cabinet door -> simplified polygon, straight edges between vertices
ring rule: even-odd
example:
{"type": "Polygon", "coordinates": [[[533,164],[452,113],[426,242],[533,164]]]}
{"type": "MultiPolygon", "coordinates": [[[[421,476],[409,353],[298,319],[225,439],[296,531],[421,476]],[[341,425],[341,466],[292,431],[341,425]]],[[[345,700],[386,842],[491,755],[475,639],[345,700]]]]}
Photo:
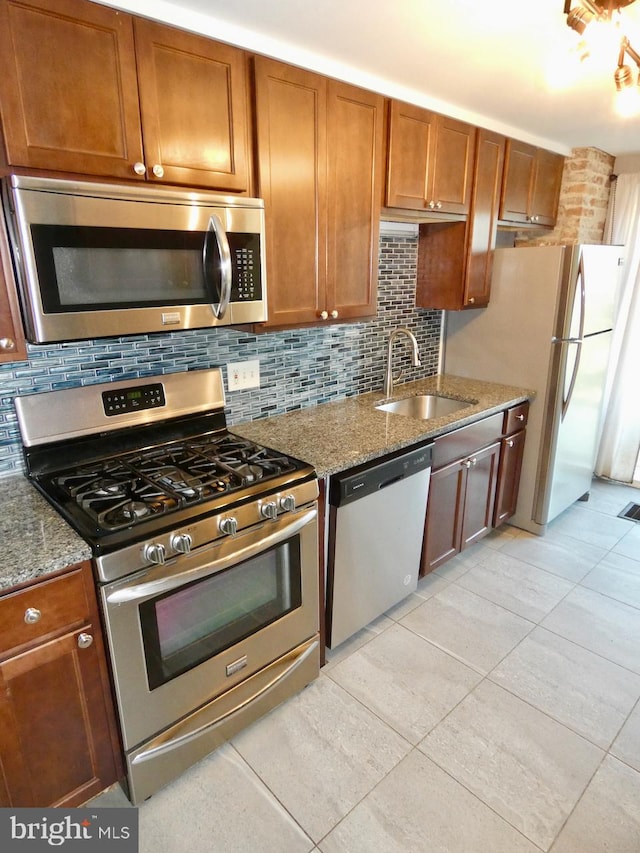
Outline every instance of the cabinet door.
{"type": "Polygon", "coordinates": [[[556,222],[558,205],[564,164],[564,156],[542,149],[538,149],[536,159],[536,168],[532,196],[531,209],[532,219],[535,223],[550,226],[554,226],[556,222]]]}
{"type": "Polygon", "coordinates": [[[246,57],[243,51],[206,38],[142,19],[135,19],[135,38],[145,160],[148,179],[234,191],[245,191],[249,189],[247,120],[248,108],[246,57]]]}
{"type": "Polygon", "coordinates": [[[525,430],[521,430],[503,439],[501,443],[500,459],[496,492],[496,500],[494,512],[493,526],[497,527],[503,523],[515,513],[517,501],[525,439],[525,430]]]}
{"type": "Polygon", "coordinates": [[[89,624],[77,631],[67,634],[0,663],[0,760],[5,789],[0,785],[1,807],[20,807],[78,806],[115,781],[117,775],[109,732],[108,713],[100,671],[101,644],[95,640],[96,627],[89,624]],[[81,648],[80,634],[95,637],[89,648],[81,648]]]}
{"type": "Polygon", "coordinates": [[[390,108],[389,149],[388,154],[386,204],[391,207],[424,210],[428,202],[430,163],[433,156],[436,114],[414,105],[392,100],[390,108]]]}
{"type": "Polygon", "coordinates": [[[500,448],[500,441],[495,443],[471,455],[465,462],[467,473],[461,541],[460,550],[464,549],[487,533],[492,528],[500,448]]]}
{"type": "Polygon", "coordinates": [[[471,197],[476,139],[476,127],[439,114],[436,123],[435,149],[433,158],[431,187],[427,199],[427,207],[442,212],[464,214],[469,211],[471,197]]]}
{"type": "Polygon", "coordinates": [[[255,62],[256,112],[258,151],[258,194],[265,200],[267,284],[270,326],[297,325],[317,321],[321,311],[325,309],[326,277],[326,145],[326,79],[309,72],[257,56],[255,62]]]}
{"type": "Polygon", "coordinates": [[[500,208],[500,219],[508,221],[521,222],[529,222],[531,198],[535,171],[536,153],[537,149],[533,146],[509,138],[506,143],[504,175],[500,208]]]}
{"type": "Polygon", "coordinates": [[[143,161],[132,20],[129,15],[83,0],[58,0],[55,4],[42,0],[0,0],[0,102],[8,165],[135,179],[134,163],[143,161]]]}
{"type": "Polygon", "coordinates": [[[8,239],[3,219],[0,215],[0,362],[25,360],[27,356],[22,324],[15,287],[12,264],[9,250],[8,239]]]}
{"type": "Polygon", "coordinates": [[[493,255],[495,245],[504,159],[505,141],[503,136],[480,128],[478,132],[474,185],[469,219],[466,251],[467,255],[467,264],[462,307],[483,307],[489,303],[493,255]]]}
{"type": "Polygon", "coordinates": [[[330,319],[350,319],[375,315],[377,295],[378,240],[380,212],[380,197],[383,172],[383,134],[384,100],[382,96],[331,80],[328,84],[327,119],[328,169],[328,199],[327,290],[326,303],[330,319]]]}
{"type": "Polygon", "coordinates": [[[459,552],[466,478],[466,467],[458,460],[431,473],[420,573],[421,577],[437,568],[459,552]]]}

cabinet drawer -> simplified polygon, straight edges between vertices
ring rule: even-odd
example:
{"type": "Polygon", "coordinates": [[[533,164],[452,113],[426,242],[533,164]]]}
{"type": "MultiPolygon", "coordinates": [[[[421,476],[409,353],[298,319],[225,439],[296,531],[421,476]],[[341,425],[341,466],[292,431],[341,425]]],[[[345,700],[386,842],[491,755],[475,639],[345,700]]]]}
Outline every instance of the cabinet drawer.
{"type": "Polygon", "coordinates": [[[63,575],[35,583],[31,586],[0,598],[0,658],[4,658],[17,647],[29,644],[46,636],[90,621],[91,613],[83,577],[83,570],[79,568],[63,575]],[[24,621],[27,613],[36,621],[30,622],[24,621]]]}
{"type": "Polygon", "coordinates": [[[504,413],[504,419],[503,434],[508,435],[518,430],[522,429],[526,425],[528,417],[529,403],[526,402],[509,409],[504,413]]]}
{"type": "Polygon", "coordinates": [[[450,433],[435,439],[434,443],[432,460],[433,468],[438,468],[455,460],[460,459],[501,438],[504,415],[501,411],[477,422],[458,429],[450,433]]]}

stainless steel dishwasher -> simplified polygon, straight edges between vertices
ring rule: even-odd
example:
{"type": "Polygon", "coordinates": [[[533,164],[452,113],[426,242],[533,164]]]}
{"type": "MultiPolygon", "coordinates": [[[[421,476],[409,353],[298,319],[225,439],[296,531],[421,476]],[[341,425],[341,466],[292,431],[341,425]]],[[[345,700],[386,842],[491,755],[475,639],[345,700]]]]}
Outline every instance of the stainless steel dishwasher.
{"type": "Polygon", "coordinates": [[[330,521],[329,528],[327,588],[327,646],[334,648],[415,590],[417,586],[430,477],[432,445],[424,445],[349,470],[331,477],[329,488],[330,521]]]}

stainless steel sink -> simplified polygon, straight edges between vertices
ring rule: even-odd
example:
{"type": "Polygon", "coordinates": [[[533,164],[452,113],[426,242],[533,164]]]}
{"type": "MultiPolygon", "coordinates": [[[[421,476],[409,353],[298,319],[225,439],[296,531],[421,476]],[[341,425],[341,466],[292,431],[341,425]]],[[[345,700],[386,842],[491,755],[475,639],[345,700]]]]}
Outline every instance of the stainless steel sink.
{"type": "Polygon", "coordinates": [[[445,416],[472,405],[471,401],[462,401],[443,396],[429,394],[413,396],[387,403],[376,405],[377,410],[389,412],[419,419],[427,419],[445,416]]]}

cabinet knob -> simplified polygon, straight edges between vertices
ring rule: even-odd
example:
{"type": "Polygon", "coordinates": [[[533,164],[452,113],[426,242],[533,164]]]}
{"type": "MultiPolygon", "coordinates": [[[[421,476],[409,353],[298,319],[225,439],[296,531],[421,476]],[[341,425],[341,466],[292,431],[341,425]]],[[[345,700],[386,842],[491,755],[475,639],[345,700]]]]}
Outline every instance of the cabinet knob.
{"type": "Polygon", "coordinates": [[[330,315],[332,319],[337,319],[339,315],[337,309],[336,311],[335,309],[331,311],[331,315],[330,315]]]}
{"type": "Polygon", "coordinates": [[[442,204],[439,200],[435,205],[436,209],[440,210],[442,208],[442,204]]]}
{"type": "Polygon", "coordinates": [[[475,302],[475,297],[471,297],[468,299],[468,303],[470,304],[474,304],[475,302]]]}
{"type": "Polygon", "coordinates": [[[36,608],[30,608],[25,611],[24,618],[24,622],[27,624],[34,624],[38,622],[41,618],[41,611],[36,608]]]}
{"type": "Polygon", "coordinates": [[[514,442],[511,438],[506,441],[506,445],[511,448],[514,446],[514,442]]]}
{"type": "Polygon", "coordinates": [[[468,469],[471,467],[471,461],[467,459],[467,460],[464,461],[463,466],[468,469]]]}
{"type": "Polygon", "coordinates": [[[12,338],[6,337],[0,339],[0,350],[8,352],[13,351],[16,347],[15,341],[12,338]]]}
{"type": "Polygon", "coordinates": [[[146,165],[142,162],[136,162],[133,166],[133,170],[136,175],[143,176],[146,174],[146,165]]]}
{"type": "Polygon", "coordinates": [[[428,207],[431,209],[434,209],[436,205],[434,201],[432,200],[431,199],[428,203],[428,207]]]}
{"type": "Polygon", "coordinates": [[[475,466],[477,463],[477,458],[473,457],[472,457],[470,461],[472,466],[475,466]]]}
{"type": "Polygon", "coordinates": [[[89,647],[93,644],[93,639],[92,635],[86,633],[82,633],[78,635],[77,642],[78,648],[84,649],[89,647]]]}
{"type": "Polygon", "coordinates": [[[164,168],[159,164],[155,164],[152,169],[153,175],[158,178],[162,178],[164,175],[164,168]]]}
{"type": "Polygon", "coordinates": [[[320,319],[325,320],[327,320],[329,315],[327,311],[321,311],[319,317],[320,315],[320,319]]]}
{"type": "Polygon", "coordinates": [[[524,421],[524,414],[520,414],[516,416],[515,415],[515,419],[520,421],[524,421]]]}

